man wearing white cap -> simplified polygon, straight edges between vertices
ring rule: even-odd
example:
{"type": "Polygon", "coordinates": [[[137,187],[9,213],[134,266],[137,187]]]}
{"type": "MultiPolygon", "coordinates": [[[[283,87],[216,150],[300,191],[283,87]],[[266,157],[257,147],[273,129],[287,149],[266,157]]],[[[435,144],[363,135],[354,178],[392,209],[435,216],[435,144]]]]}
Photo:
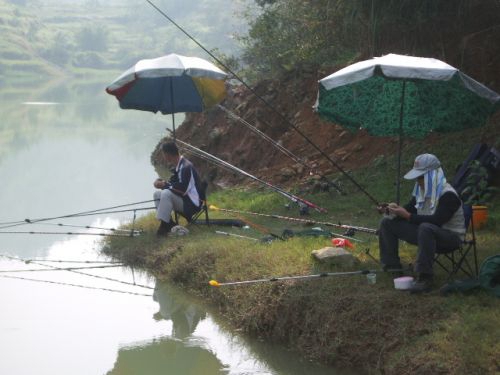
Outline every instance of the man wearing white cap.
{"type": "Polygon", "coordinates": [[[401,265],[398,250],[398,243],[400,239],[418,246],[418,252],[415,266],[415,270],[418,274],[417,280],[411,290],[412,293],[427,292],[432,288],[433,278],[433,259],[437,248],[441,251],[453,250],[459,246],[464,237],[465,231],[464,215],[461,201],[457,193],[446,180],[438,158],[431,154],[421,154],[415,160],[414,167],[403,178],[410,180],[416,179],[411,201],[406,206],[400,206],[394,203],[388,204],[383,204],[378,207],[379,212],[386,214],[381,222],[379,230],[379,241],[381,261],[385,269],[400,269],[401,265]]]}

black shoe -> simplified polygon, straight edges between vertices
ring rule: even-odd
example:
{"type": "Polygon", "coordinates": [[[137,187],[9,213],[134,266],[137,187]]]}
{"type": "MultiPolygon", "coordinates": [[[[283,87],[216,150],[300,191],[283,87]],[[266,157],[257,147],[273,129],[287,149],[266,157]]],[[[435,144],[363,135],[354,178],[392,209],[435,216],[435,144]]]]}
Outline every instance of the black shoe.
{"type": "Polygon", "coordinates": [[[382,268],[384,272],[393,273],[403,273],[403,268],[401,264],[397,264],[393,265],[384,265],[382,268]]]}
{"type": "Polygon", "coordinates": [[[157,236],[162,236],[167,237],[171,230],[175,225],[176,224],[171,221],[168,222],[168,223],[162,220],[160,220],[160,225],[156,233],[157,236]]]}
{"type": "Polygon", "coordinates": [[[416,281],[412,287],[409,290],[411,294],[416,294],[425,293],[430,292],[433,286],[433,275],[431,274],[420,273],[416,281]]]}

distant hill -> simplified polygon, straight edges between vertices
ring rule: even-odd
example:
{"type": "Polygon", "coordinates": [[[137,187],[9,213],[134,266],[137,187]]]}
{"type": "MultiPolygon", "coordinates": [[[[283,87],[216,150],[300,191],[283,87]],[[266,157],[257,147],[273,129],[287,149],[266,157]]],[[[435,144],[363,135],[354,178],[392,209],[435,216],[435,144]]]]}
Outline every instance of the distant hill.
{"type": "MultiPolygon", "coordinates": [[[[82,75],[112,70],[121,71],[139,59],[155,57],[172,52],[207,58],[205,53],[146,1],[138,0],[109,1],[89,0],[9,0],[0,0],[0,79],[19,80],[67,74],[82,75]]],[[[246,31],[246,23],[241,14],[253,0],[158,0],[153,3],[209,49],[216,49],[218,54],[228,56],[240,54],[239,47],[233,35],[246,31]]]]}

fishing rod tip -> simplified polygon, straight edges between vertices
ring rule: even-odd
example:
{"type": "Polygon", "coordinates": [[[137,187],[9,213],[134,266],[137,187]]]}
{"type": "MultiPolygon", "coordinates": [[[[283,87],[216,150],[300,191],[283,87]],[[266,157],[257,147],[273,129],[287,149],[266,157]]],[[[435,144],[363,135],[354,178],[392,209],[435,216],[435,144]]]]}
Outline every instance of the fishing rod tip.
{"type": "Polygon", "coordinates": [[[221,285],[215,280],[210,280],[209,283],[209,285],[216,287],[218,287],[221,285]]]}

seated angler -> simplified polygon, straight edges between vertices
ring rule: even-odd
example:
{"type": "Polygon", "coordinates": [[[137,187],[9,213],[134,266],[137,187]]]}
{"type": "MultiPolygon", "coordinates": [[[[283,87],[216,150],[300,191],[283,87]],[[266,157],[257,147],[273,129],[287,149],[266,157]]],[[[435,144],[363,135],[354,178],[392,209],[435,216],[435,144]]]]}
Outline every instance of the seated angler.
{"type": "Polygon", "coordinates": [[[429,291],[432,287],[433,277],[433,265],[436,249],[443,251],[450,251],[459,247],[464,237],[465,231],[464,215],[460,198],[451,185],[447,183],[438,158],[431,154],[421,154],[415,159],[414,166],[403,178],[410,180],[416,179],[412,200],[404,208],[394,203],[382,204],[378,207],[378,212],[386,214],[381,222],[379,230],[379,241],[381,261],[385,270],[401,268],[398,247],[400,239],[418,246],[418,251],[415,267],[418,277],[410,291],[416,293],[429,291]]]}
{"type": "Polygon", "coordinates": [[[173,167],[172,171],[172,175],[168,182],[162,179],[158,179],[154,181],[154,187],[161,190],[155,191],[154,196],[155,205],[157,209],[157,217],[160,221],[160,225],[157,231],[157,235],[165,237],[176,224],[172,219],[171,215],[173,211],[181,213],[189,222],[193,215],[201,209],[202,203],[200,195],[201,187],[201,182],[198,173],[190,161],[180,154],[176,144],[172,142],[166,142],[161,147],[161,153],[167,165],[173,167]]]}

